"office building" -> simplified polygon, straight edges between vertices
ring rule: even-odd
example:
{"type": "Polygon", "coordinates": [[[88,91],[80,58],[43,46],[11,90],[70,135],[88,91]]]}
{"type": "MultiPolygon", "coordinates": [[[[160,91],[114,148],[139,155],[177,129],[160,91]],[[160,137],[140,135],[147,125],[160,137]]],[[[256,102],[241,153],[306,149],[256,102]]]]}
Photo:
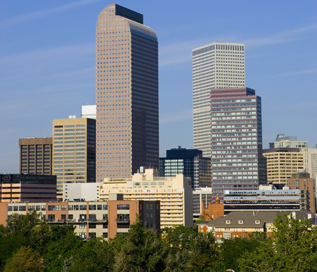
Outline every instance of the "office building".
{"type": "Polygon", "coordinates": [[[193,222],[193,209],[191,180],[182,175],[178,175],[175,177],[160,177],[155,173],[153,169],[147,169],[143,172],[141,168],[140,173],[134,174],[131,179],[106,178],[101,189],[100,187],[99,201],[107,201],[110,194],[123,194],[124,200],[133,200],[160,201],[160,214],[161,228],[168,227],[172,227],[180,225],[188,226],[192,226],[193,222]]]}
{"type": "Polygon", "coordinates": [[[297,189],[289,189],[288,187],[284,187],[282,191],[274,188],[273,185],[271,189],[261,188],[261,185],[259,190],[228,190],[224,191],[224,212],[227,213],[234,211],[252,211],[256,210],[265,211],[271,211],[275,210],[282,211],[309,211],[310,207],[310,200],[309,193],[308,189],[303,190],[297,189]]]}
{"type": "Polygon", "coordinates": [[[304,170],[304,155],[299,148],[274,148],[270,149],[263,149],[263,155],[266,159],[267,175],[267,183],[280,184],[287,184],[287,179],[291,177],[293,173],[304,170]]]}
{"type": "Polygon", "coordinates": [[[63,198],[63,183],[84,183],[95,182],[95,126],[96,120],[85,118],[73,118],[72,117],[68,119],[57,119],[53,120],[53,174],[57,176],[57,192],[59,200],[63,198]]]}
{"type": "Polygon", "coordinates": [[[270,148],[270,149],[277,148],[299,148],[300,152],[304,153],[303,154],[304,160],[304,170],[307,171],[308,171],[308,154],[307,141],[298,141],[296,136],[285,136],[285,134],[278,134],[275,142],[269,144],[270,148]]]}
{"type": "Polygon", "coordinates": [[[52,175],[52,138],[37,138],[33,137],[31,138],[27,138],[19,139],[20,159],[20,173],[23,174],[51,175],[52,175]]]}
{"type": "Polygon", "coordinates": [[[195,149],[187,149],[179,147],[175,148],[166,151],[166,158],[160,158],[160,166],[159,170],[160,172],[160,176],[171,177],[181,174],[186,177],[190,177],[192,182],[192,188],[195,189],[201,187],[211,187],[211,171],[210,158],[206,158],[202,157],[202,151],[195,149]]]}
{"type": "Polygon", "coordinates": [[[12,202],[29,201],[33,202],[52,201],[56,201],[56,176],[48,175],[42,175],[20,174],[0,174],[0,202],[12,202]]]}
{"type": "Polygon", "coordinates": [[[230,88],[226,89],[211,89],[211,136],[212,157],[211,161],[212,169],[212,177],[213,203],[217,194],[223,201],[223,190],[234,190],[238,189],[251,190],[258,189],[259,184],[266,183],[266,177],[265,160],[262,155],[262,127],[261,104],[261,98],[255,95],[255,90],[247,88],[230,88]]]}
{"type": "Polygon", "coordinates": [[[81,118],[85,118],[96,119],[96,105],[85,105],[81,106],[81,118]]]}
{"type": "Polygon", "coordinates": [[[208,208],[208,203],[211,203],[212,199],[212,189],[207,187],[205,188],[196,188],[193,192],[193,215],[194,219],[196,219],[201,215],[202,215],[204,209],[208,208]]]}
{"type": "Polygon", "coordinates": [[[308,148],[308,163],[307,172],[310,173],[310,177],[316,180],[317,174],[317,146],[314,148],[308,148]]]}
{"type": "Polygon", "coordinates": [[[74,201],[79,199],[87,201],[97,201],[99,196],[99,190],[103,183],[99,183],[91,182],[89,183],[64,183],[63,186],[63,200],[66,201],[74,201]]]}
{"type": "Polygon", "coordinates": [[[211,149],[210,108],[210,89],[223,88],[230,88],[245,87],[245,57],[244,44],[216,42],[192,50],[192,62],[193,84],[193,122],[194,144],[194,148],[203,151],[203,157],[211,157],[211,149]]]}
{"type": "Polygon", "coordinates": [[[102,237],[106,239],[113,238],[117,235],[123,235],[129,232],[130,225],[134,223],[138,214],[143,223],[143,227],[155,230],[158,232],[160,231],[160,205],[159,201],[142,201],[134,200],[130,201],[120,200],[112,200],[103,203],[97,202],[69,202],[15,203],[0,203],[0,224],[6,225],[6,219],[15,213],[25,215],[29,212],[36,211],[41,213],[41,220],[44,220],[50,224],[63,225],[71,225],[75,226],[75,233],[81,238],[87,240],[98,237],[102,237]]]}
{"type": "Polygon", "coordinates": [[[315,198],[316,190],[316,184],[314,179],[310,178],[310,174],[308,172],[302,171],[303,172],[299,172],[293,173],[291,178],[288,178],[287,182],[287,186],[292,189],[307,190],[309,193],[309,203],[310,211],[313,213],[317,212],[316,211],[316,196],[315,198]]]}
{"type": "Polygon", "coordinates": [[[155,32],[150,27],[143,25],[143,15],[116,4],[112,4],[103,9],[98,17],[96,32],[96,93],[97,115],[97,141],[96,174],[97,182],[102,182],[105,177],[122,178],[130,178],[132,174],[137,172],[140,166],[159,168],[159,133],[158,82],[158,44],[155,32]]]}

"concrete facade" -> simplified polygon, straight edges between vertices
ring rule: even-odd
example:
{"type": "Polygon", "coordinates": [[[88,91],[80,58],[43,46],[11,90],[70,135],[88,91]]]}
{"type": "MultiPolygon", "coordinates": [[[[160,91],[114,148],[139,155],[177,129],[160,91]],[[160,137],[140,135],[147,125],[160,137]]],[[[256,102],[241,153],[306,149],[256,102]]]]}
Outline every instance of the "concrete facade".
{"type": "Polygon", "coordinates": [[[99,196],[99,189],[102,185],[102,183],[64,183],[63,186],[63,200],[66,201],[73,201],[76,199],[83,199],[86,201],[97,201],[99,196]]]}
{"type": "Polygon", "coordinates": [[[29,201],[33,202],[52,201],[56,201],[56,176],[48,175],[9,174],[0,174],[0,202],[12,202],[29,201]]]}
{"type": "Polygon", "coordinates": [[[182,174],[175,177],[160,177],[156,176],[153,169],[145,169],[145,173],[137,173],[133,175],[131,179],[125,179],[105,178],[103,185],[100,189],[99,201],[107,201],[109,198],[109,194],[123,194],[124,200],[141,200],[160,201],[160,208],[161,206],[160,214],[161,228],[177,226],[177,225],[192,226],[193,222],[193,198],[190,178],[185,178],[182,174]]]}
{"type": "Polygon", "coordinates": [[[75,183],[84,183],[95,182],[95,174],[96,142],[95,127],[96,122],[94,119],[82,118],[71,118],[67,119],[57,119],[53,120],[53,174],[57,176],[57,189],[58,199],[63,199],[63,184],[68,182],[75,183]]]}
{"type": "Polygon", "coordinates": [[[37,138],[33,137],[29,138],[19,139],[20,159],[20,173],[23,174],[52,175],[52,138],[37,138]]]}
{"type": "Polygon", "coordinates": [[[267,183],[280,184],[287,184],[287,179],[291,177],[293,173],[304,170],[304,155],[299,148],[275,148],[271,149],[263,149],[263,155],[266,159],[267,177],[267,183]]]}
{"type": "Polygon", "coordinates": [[[158,41],[155,33],[150,27],[143,25],[143,15],[116,4],[112,4],[103,9],[98,17],[96,29],[96,93],[97,115],[97,135],[96,182],[102,182],[105,177],[120,178],[130,178],[132,174],[137,172],[140,166],[159,168],[159,123],[158,90],[158,41]]]}
{"type": "Polygon", "coordinates": [[[51,224],[65,225],[72,224],[75,226],[75,233],[81,238],[87,240],[98,237],[109,238],[113,238],[117,235],[122,235],[128,233],[131,224],[135,222],[137,214],[139,215],[145,228],[149,228],[159,232],[160,228],[159,214],[160,206],[159,201],[140,201],[136,200],[130,201],[118,201],[115,200],[101,203],[97,202],[71,202],[27,203],[0,203],[0,224],[5,225],[8,218],[13,214],[26,214],[29,212],[36,211],[41,213],[41,219],[51,224]]]}
{"type": "Polygon", "coordinates": [[[211,89],[210,95],[211,103],[211,130],[212,136],[211,140],[212,159],[211,157],[212,173],[213,204],[217,195],[223,200],[223,190],[252,190],[257,189],[260,184],[266,183],[266,175],[265,160],[262,154],[262,124],[261,97],[255,95],[255,90],[247,88],[229,88],[225,89],[211,89]]]}
{"type": "Polygon", "coordinates": [[[211,157],[211,148],[210,109],[210,89],[221,88],[230,88],[245,87],[245,48],[243,44],[219,42],[215,42],[192,50],[192,64],[193,86],[193,118],[194,148],[203,151],[203,157],[211,157]]]}

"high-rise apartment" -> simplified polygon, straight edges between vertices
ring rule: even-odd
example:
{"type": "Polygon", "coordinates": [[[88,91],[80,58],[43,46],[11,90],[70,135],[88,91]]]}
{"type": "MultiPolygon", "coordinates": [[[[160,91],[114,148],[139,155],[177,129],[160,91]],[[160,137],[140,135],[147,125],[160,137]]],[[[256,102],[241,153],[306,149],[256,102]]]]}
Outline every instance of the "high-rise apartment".
{"type": "Polygon", "coordinates": [[[23,174],[49,175],[52,175],[52,138],[38,138],[33,137],[27,138],[19,139],[20,155],[20,173],[23,174]]]}
{"type": "Polygon", "coordinates": [[[212,170],[213,201],[217,194],[222,200],[224,190],[249,189],[257,189],[259,184],[266,183],[266,179],[265,160],[262,155],[262,126],[261,103],[261,97],[255,95],[255,89],[245,88],[212,89],[210,93],[211,101],[211,140],[212,156],[211,160],[212,170]]]}
{"type": "Polygon", "coordinates": [[[204,157],[211,157],[211,148],[210,109],[210,89],[221,88],[230,88],[245,87],[245,57],[244,44],[216,42],[192,50],[193,88],[193,118],[194,148],[202,150],[204,157]]]}
{"type": "Polygon", "coordinates": [[[143,15],[118,5],[112,4],[102,10],[98,18],[96,30],[96,93],[97,115],[97,138],[96,174],[97,182],[102,182],[105,177],[124,178],[130,178],[132,173],[136,173],[140,166],[158,168],[159,160],[158,88],[158,44],[155,32],[150,27],[143,25],[143,15]]]}
{"type": "Polygon", "coordinates": [[[53,120],[53,175],[57,175],[57,198],[61,199],[63,196],[63,183],[69,182],[70,183],[76,183],[95,182],[95,138],[96,120],[87,118],[72,118],[68,119],[57,119],[53,120]]]}

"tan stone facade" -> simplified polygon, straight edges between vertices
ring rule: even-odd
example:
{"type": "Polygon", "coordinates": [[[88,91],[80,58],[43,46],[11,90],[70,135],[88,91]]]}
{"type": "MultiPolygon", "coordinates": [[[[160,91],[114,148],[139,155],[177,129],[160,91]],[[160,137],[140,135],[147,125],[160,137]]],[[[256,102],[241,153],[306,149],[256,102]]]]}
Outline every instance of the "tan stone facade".
{"type": "Polygon", "coordinates": [[[193,222],[193,215],[192,192],[191,183],[190,179],[185,177],[182,175],[178,175],[175,177],[158,177],[154,176],[154,169],[146,169],[144,173],[138,173],[133,175],[131,179],[116,179],[106,178],[103,185],[100,189],[99,201],[105,201],[109,199],[109,194],[123,194],[124,200],[159,200],[161,208],[160,213],[161,228],[167,227],[171,227],[179,225],[192,226],[193,222]]]}
{"type": "Polygon", "coordinates": [[[140,166],[150,166],[158,169],[159,157],[159,134],[158,111],[158,44],[155,32],[147,26],[143,25],[143,15],[115,4],[112,4],[103,9],[98,17],[96,32],[96,94],[97,116],[97,143],[96,174],[97,182],[102,182],[105,177],[122,178],[130,178],[133,173],[137,172],[140,166]]]}
{"type": "Polygon", "coordinates": [[[53,175],[57,176],[57,198],[62,199],[63,195],[63,183],[68,182],[74,183],[95,182],[95,125],[96,121],[94,119],[80,118],[72,118],[68,119],[57,119],[53,120],[53,175]]]}
{"type": "Polygon", "coordinates": [[[291,177],[294,172],[300,171],[304,170],[304,154],[295,148],[285,149],[280,149],[271,149],[263,150],[263,155],[266,159],[267,165],[267,183],[282,184],[287,184],[287,179],[291,177]]]}
{"type": "Polygon", "coordinates": [[[127,233],[131,225],[135,222],[137,214],[140,216],[142,221],[146,223],[144,226],[159,231],[159,217],[155,217],[158,221],[148,220],[152,214],[152,218],[159,214],[159,202],[152,203],[152,202],[133,200],[129,201],[125,201],[92,202],[59,202],[37,203],[0,203],[0,224],[5,225],[8,218],[13,214],[26,214],[35,210],[41,214],[41,219],[46,221],[50,224],[73,224],[75,227],[75,232],[81,239],[89,239],[97,237],[113,238],[117,235],[121,235],[127,233]]]}
{"type": "Polygon", "coordinates": [[[19,139],[20,155],[20,173],[23,174],[51,175],[52,175],[52,138],[25,138],[23,139],[19,139]]]}

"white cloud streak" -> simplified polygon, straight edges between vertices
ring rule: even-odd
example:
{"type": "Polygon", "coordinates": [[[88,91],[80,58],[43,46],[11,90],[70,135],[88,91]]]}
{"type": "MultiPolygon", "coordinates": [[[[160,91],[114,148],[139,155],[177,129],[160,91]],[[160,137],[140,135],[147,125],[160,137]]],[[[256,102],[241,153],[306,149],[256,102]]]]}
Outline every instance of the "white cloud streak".
{"type": "Polygon", "coordinates": [[[265,37],[247,39],[239,37],[226,36],[209,38],[200,39],[180,42],[167,45],[161,46],[160,53],[160,67],[174,65],[191,62],[191,53],[192,49],[204,45],[206,45],[212,41],[218,40],[225,41],[232,41],[245,44],[247,48],[259,47],[264,46],[278,44],[295,41],[301,39],[300,35],[317,30],[317,24],[313,24],[305,27],[294,29],[289,30],[265,37]]]}
{"type": "Polygon", "coordinates": [[[102,1],[100,0],[80,0],[82,1],[78,1],[58,7],[50,9],[38,11],[20,16],[17,16],[0,22],[0,27],[6,27],[24,22],[33,20],[48,16],[59,13],[86,5],[91,4],[95,2],[102,1]]]}

